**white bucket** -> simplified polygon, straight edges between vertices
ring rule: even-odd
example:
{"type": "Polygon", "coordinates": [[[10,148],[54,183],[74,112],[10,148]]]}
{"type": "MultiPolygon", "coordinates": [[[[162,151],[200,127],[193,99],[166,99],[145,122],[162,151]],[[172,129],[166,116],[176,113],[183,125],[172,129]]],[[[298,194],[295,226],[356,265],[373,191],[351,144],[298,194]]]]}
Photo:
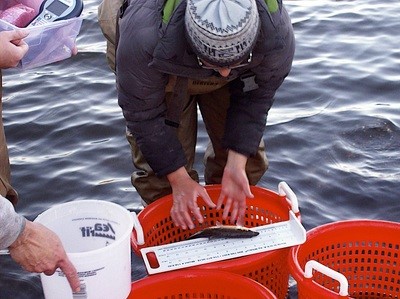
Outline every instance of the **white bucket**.
{"type": "Polygon", "coordinates": [[[51,277],[41,273],[41,280],[45,297],[47,299],[126,299],[131,291],[131,255],[130,238],[133,227],[133,219],[131,213],[121,206],[110,202],[95,200],[82,200],[69,202],[52,207],[38,216],[34,221],[42,224],[55,232],[61,240],[69,258],[76,268],[81,282],[81,291],[74,294],[64,274],[59,268],[51,277]]]}

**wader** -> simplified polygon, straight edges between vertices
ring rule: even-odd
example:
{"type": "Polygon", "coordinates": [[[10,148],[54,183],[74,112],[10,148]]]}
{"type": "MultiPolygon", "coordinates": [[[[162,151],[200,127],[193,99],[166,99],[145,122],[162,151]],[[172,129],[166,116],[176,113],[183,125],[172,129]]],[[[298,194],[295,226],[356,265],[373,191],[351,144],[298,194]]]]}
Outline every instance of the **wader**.
{"type": "MultiPolygon", "coordinates": [[[[195,157],[197,137],[198,121],[198,106],[209,138],[209,142],[206,149],[203,161],[205,166],[204,177],[205,184],[220,184],[222,180],[223,171],[226,164],[228,152],[221,145],[222,137],[224,132],[225,126],[226,115],[230,99],[228,85],[221,86],[210,79],[211,81],[189,80],[188,94],[184,99],[183,110],[180,116],[179,126],[177,129],[178,138],[182,145],[188,162],[185,167],[189,175],[199,183],[199,175],[193,168],[195,157]]],[[[134,139],[131,133],[127,131],[127,138],[130,143],[133,163],[138,170],[134,172],[131,177],[131,182],[146,204],[148,204],[165,195],[173,193],[168,180],[165,176],[161,177],[156,176],[137,147],[134,139]]],[[[246,172],[251,185],[256,185],[268,168],[268,161],[266,157],[265,150],[264,141],[261,139],[258,151],[255,156],[248,159],[246,167],[246,172]]],[[[168,91],[167,85],[166,99],[168,104],[168,98],[172,96],[172,92],[168,91]]],[[[170,83],[175,77],[171,78],[170,83]]]]}
{"type": "MultiPolygon", "coordinates": [[[[195,159],[198,119],[197,106],[199,109],[210,141],[205,151],[204,161],[205,167],[204,180],[205,184],[220,184],[227,159],[227,151],[222,148],[221,144],[230,97],[226,80],[215,77],[206,80],[188,80],[187,94],[180,98],[182,110],[179,114],[179,126],[176,130],[188,161],[185,167],[189,175],[195,180],[199,182],[198,173],[193,168],[195,159]]],[[[168,180],[165,176],[161,177],[156,176],[139,149],[131,133],[127,131],[126,136],[131,148],[133,165],[139,170],[132,173],[131,181],[146,205],[161,197],[173,193],[168,180]]],[[[117,20],[118,11],[124,0],[103,0],[98,9],[99,23],[107,40],[107,61],[111,69],[115,72],[115,52],[117,20]]],[[[264,140],[260,140],[260,144],[256,155],[247,160],[246,172],[251,185],[256,185],[268,168],[268,162],[265,152],[264,140]]],[[[166,104],[172,102],[173,93],[177,79],[175,76],[170,76],[169,82],[166,88],[166,104]]]]}

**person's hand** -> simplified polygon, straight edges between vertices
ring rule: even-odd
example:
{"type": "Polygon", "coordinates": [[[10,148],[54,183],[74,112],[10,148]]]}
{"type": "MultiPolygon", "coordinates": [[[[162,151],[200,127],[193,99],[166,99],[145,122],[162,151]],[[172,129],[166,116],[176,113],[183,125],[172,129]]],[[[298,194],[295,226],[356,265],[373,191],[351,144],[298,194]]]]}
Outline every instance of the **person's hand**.
{"type": "Polygon", "coordinates": [[[202,186],[191,178],[186,171],[184,166],[176,171],[168,175],[167,175],[172,187],[173,204],[170,214],[175,225],[180,227],[183,229],[191,229],[195,228],[192,216],[200,223],[204,223],[204,219],[197,204],[197,198],[202,197],[204,201],[209,207],[213,208],[216,206],[211,199],[203,186],[202,186]]]}
{"type": "Polygon", "coordinates": [[[217,204],[217,209],[221,209],[223,203],[224,204],[223,219],[227,219],[230,211],[231,212],[230,219],[230,223],[242,226],[244,225],[244,219],[246,208],[246,198],[253,198],[254,196],[251,192],[248,179],[245,170],[247,161],[247,157],[245,156],[230,150],[228,154],[228,159],[223,174],[221,192],[217,204]]]}
{"type": "Polygon", "coordinates": [[[29,47],[23,40],[29,33],[25,30],[14,30],[12,31],[4,31],[0,32],[0,69],[11,68],[17,66],[19,62],[24,56],[27,52],[29,47]]]}
{"type": "Polygon", "coordinates": [[[77,272],[74,266],[68,258],[60,240],[56,234],[41,224],[32,222],[26,220],[26,225],[24,230],[16,240],[9,248],[11,257],[27,271],[32,272],[43,273],[47,275],[52,275],[58,267],[61,269],[65,275],[71,287],[74,292],[79,291],[80,284],[77,272]]]}
{"type": "Polygon", "coordinates": [[[72,56],[73,56],[77,55],[78,51],[78,49],[76,45],[75,43],[71,50],[72,54],[72,56]]]}

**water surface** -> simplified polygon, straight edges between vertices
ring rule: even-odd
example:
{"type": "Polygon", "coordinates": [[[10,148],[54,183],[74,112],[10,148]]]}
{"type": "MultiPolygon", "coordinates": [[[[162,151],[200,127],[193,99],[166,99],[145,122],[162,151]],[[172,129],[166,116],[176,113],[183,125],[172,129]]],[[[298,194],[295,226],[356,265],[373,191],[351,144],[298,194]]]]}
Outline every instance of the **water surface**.
{"type": "MultiPolygon", "coordinates": [[[[308,229],[333,221],[361,218],[398,221],[400,214],[400,113],[400,75],[399,24],[400,4],[394,0],[379,2],[369,0],[359,1],[293,1],[284,1],[292,17],[297,43],[296,54],[292,71],[276,95],[275,103],[268,116],[268,122],[264,136],[271,167],[258,185],[276,191],[279,181],[286,181],[296,194],[300,203],[303,225],[308,229]]],[[[76,57],[38,69],[26,70],[8,70],[4,72],[4,122],[10,153],[14,184],[22,197],[16,209],[31,220],[54,204],[79,199],[91,199],[108,200],[138,211],[141,207],[140,200],[129,179],[132,168],[129,147],[124,136],[124,120],[116,101],[115,76],[108,68],[105,58],[105,42],[97,22],[97,0],[85,0],[83,27],[77,41],[79,53],[76,57]]],[[[25,272],[7,256],[0,256],[0,298],[36,299],[44,298],[38,275],[25,272]]],[[[208,140],[204,127],[200,125],[195,168],[202,172],[202,159],[208,140]]],[[[145,276],[145,270],[140,260],[134,257],[132,265],[132,280],[145,276]]],[[[291,298],[296,298],[296,286],[292,280],[290,290],[291,298]]]]}

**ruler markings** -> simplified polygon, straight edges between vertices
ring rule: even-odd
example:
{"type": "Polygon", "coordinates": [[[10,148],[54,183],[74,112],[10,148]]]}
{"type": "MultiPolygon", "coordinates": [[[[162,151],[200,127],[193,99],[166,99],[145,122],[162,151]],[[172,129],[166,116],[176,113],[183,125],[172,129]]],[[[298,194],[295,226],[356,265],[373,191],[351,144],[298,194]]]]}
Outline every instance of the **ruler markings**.
{"type": "Polygon", "coordinates": [[[288,221],[271,224],[263,226],[255,227],[254,230],[259,232],[259,235],[248,239],[227,239],[208,239],[204,238],[184,241],[158,246],[143,248],[141,251],[149,274],[183,268],[202,264],[210,262],[219,261],[282,248],[299,244],[305,241],[305,230],[299,221],[295,218],[294,214],[290,212],[290,220],[288,221]],[[156,256],[160,267],[156,269],[151,268],[150,264],[146,259],[146,252],[153,252],[156,256]]]}

